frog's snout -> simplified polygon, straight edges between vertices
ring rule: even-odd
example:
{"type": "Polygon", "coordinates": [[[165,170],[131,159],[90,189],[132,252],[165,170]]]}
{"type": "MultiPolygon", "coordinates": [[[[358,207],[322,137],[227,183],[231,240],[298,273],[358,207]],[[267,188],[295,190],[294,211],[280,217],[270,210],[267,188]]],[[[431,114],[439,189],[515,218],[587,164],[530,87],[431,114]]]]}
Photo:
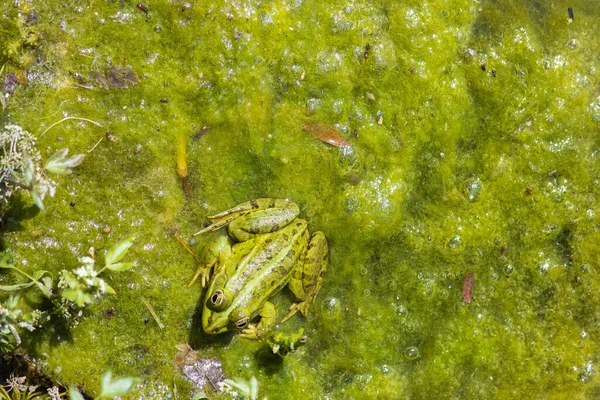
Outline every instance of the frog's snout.
{"type": "Polygon", "coordinates": [[[232,298],[231,294],[226,290],[222,289],[218,289],[213,292],[207,299],[206,303],[206,307],[213,311],[217,312],[224,311],[231,304],[232,298]]]}

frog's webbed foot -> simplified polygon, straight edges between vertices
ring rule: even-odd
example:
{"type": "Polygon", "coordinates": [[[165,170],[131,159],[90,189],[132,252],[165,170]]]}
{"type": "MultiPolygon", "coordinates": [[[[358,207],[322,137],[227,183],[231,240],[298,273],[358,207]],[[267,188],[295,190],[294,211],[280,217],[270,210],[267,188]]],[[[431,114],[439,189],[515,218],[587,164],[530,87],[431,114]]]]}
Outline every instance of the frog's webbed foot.
{"type": "Polygon", "coordinates": [[[270,302],[266,302],[261,311],[259,315],[260,319],[258,323],[254,324],[250,324],[245,328],[241,331],[240,336],[253,340],[257,340],[262,339],[265,333],[269,331],[275,324],[277,317],[277,310],[275,306],[270,302]]]}
{"type": "Polygon", "coordinates": [[[311,304],[321,287],[322,283],[322,275],[326,271],[328,260],[328,245],[325,235],[320,231],[314,233],[307,248],[303,262],[295,268],[291,279],[288,285],[290,290],[297,300],[297,302],[291,305],[289,313],[280,322],[284,322],[299,311],[306,317],[311,304]]]}
{"type": "Polygon", "coordinates": [[[214,273],[218,272],[220,268],[231,254],[231,248],[226,237],[221,236],[208,243],[204,249],[200,257],[198,267],[196,272],[190,283],[187,286],[188,288],[192,286],[200,276],[201,277],[202,287],[205,288],[211,276],[211,271],[214,266],[214,273]]]}
{"type": "Polygon", "coordinates": [[[230,235],[238,241],[244,241],[253,237],[257,234],[261,234],[273,232],[290,223],[299,213],[299,209],[297,205],[289,200],[281,199],[262,198],[242,203],[226,211],[209,217],[211,221],[211,225],[194,234],[194,236],[219,229],[228,225],[230,235]]]}

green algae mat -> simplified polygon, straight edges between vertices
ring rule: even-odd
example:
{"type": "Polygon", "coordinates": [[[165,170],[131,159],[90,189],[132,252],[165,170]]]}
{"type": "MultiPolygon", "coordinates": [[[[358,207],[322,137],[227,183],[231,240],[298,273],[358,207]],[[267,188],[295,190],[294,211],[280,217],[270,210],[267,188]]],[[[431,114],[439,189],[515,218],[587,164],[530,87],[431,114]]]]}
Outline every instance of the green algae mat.
{"type": "MultiPolygon", "coordinates": [[[[78,314],[53,316],[32,332],[19,327],[20,345],[4,330],[13,348],[5,356],[28,360],[31,369],[67,389],[71,384],[91,396],[99,395],[102,373],[142,378],[126,399],[186,399],[204,397],[185,367],[207,359],[229,379],[257,380],[259,398],[279,399],[448,398],[519,398],[586,399],[600,397],[600,205],[600,6],[596,0],[548,1],[498,0],[378,1],[154,1],[139,5],[127,0],[20,1],[0,4],[1,126],[17,125],[33,134],[43,161],[64,148],[86,157],[67,175],[51,175],[57,190],[40,211],[27,189],[3,198],[1,246],[10,250],[13,264],[32,277],[41,270],[57,284],[60,270],[75,270],[94,261],[101,266],[115,242],[136,236],[122,261],[134,264],[120,271],[105,270],[100,276],[114,291],[91,297],[78,314]],[[323,231],[329,242],[329,262],[322,286],[306,318],[299,314],[274,328],[288,333],[303,328],[308,343],[284,358],[265,354],[263,344],[232,333],[205,335],[200,324],[205,295],[200,284],[187,287],[198,265],[177,238],[199,255],[208,242],[227,233],[223,230],[192,237],[209,222],[207,217],[245,201],[259,198],[289,199],[296,203],[311,232],[323,231]]],[[[56,307],[52,285],[46,295],[34,286],[0,294],[3,305],[18,292],[23,313],[50,312],[56,307]]],[[[1,286],[27,283],[24,275],[8,268],[0,270],[1,286]]],[[[286,288],[272,299],[282,317],[293,300],[286,288]]],[[[202,389],[208,398],[233,396],[214,387],[202,389]]]]}

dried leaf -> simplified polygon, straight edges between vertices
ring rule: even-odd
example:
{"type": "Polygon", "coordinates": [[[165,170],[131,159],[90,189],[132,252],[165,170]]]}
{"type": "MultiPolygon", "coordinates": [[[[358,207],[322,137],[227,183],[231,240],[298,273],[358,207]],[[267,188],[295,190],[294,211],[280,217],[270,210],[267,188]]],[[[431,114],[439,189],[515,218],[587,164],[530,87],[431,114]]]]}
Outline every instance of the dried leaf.
{"type": "Polygon", "coordinates": [[[182,367],[182,371],[186,378],[192,382],[195,389],[204,389],[207,384],[216,392],[222,390],[223,384],[226,378],[223,372],[223,368],[221,362],[215,357],[208,359],[196,359],[197,352],[191,349],[188,345],[183,344],[177,346],[180,351],[176,357],[175,363],[178,367],[182,367]]]}
{"type": "Polygon", "coordinates": [[[174,361],[174,365],[176,369],[181,369],[185,365],[189,365],[193,364],[197,361],[198,357],[197,358],[198,352],[193,349],[186,343],[176,345],[176,348],[179,350],[176,355],[174,361]]]}
{"type": "Polygon", "coordinates": [[[130,66],[113,66],[103,71],[90,73],[90,79],[96,82],[97,85],[105,89],[126,89],[139,83],[139,78],[130,66]]]}
{"type": "Polygon", "coordinates": [[[319,123],[311,123],[303,125],[303,129],[308,132],[314,137],[324,142],[334,146],[342,148],[350,146],[350,142],[335,128],[331,126],[319,123]]]}
{"type": "Polygon", "coordinates": [[[473,292],[474,286],[474,273],[470,272],[466,277],[463,283],[462,296],[464,302],[469,303],[472,301],[473,292]]]}

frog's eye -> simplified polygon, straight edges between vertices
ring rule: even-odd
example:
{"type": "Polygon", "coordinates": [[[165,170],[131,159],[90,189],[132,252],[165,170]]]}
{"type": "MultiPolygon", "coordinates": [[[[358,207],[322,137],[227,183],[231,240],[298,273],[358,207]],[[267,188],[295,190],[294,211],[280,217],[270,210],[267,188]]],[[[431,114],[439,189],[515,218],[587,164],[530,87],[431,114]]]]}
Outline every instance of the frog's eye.
{"type": "Polygon", "coordinates": [[[249,319],[248,317],[244,317],[236,322],[235,324],[238,329],[242,329],[244,328],[248,325],[249,319]]]}
{"type": "Polygon", "coordinates": [[[208,308],[214,311],[222,311],[226,309],[231,303],[231,298],[226,290],[218,289],[209,297],[206,304],[208,308]]]}

